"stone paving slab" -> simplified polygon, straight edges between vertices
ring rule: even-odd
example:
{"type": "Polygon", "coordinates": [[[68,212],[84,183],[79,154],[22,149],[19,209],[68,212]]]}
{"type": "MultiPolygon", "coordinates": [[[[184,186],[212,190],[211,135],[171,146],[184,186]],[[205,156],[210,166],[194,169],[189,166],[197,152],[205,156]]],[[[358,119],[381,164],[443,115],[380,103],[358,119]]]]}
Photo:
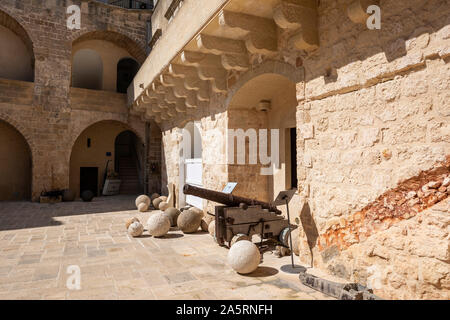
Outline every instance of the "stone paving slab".
{"type": "Polygon", "coordinates": [[[154,239],[148,235],[138,238],[128,237],[124,222],[135,215],[145,224],[151,213],[138,213],[134,206],[134,197],[126,196],[95,198],[91,203],[78,202],[53,204],[44,204],[17,202],[2,203],[0,210],[0,299],[172,299],[176,300],[207,299],[329,299],[329,297],[302,285],[296,276],[277,271],[281,266],[290,262],[290,257],[277,258],[271,253],[264,253],[264,261],[256,272],[246,276],[236,274],[226,263],[227,249],[218,246],[208,233],[199,232],[188,236],[173,228],[168,236],[154,239]],[[66,284],[68,277],[67,268],[72,265],[79,266],[81,273],[81,290],[69,290],[66,284]]]}

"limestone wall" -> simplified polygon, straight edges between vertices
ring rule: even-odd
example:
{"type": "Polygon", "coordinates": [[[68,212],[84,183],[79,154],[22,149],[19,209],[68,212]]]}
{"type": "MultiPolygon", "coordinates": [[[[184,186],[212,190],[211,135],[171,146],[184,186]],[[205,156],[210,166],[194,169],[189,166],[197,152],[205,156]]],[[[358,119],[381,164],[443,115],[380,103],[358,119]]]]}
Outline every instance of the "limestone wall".
{"type": "MultiPolygon", "coordinates": [[[[279,42],[279,55],[270,58],[262,56],[254,61],[251,70],[228,81],[229,89],[227,94],[211,100],[205,111],[196,111],[188,116],[202,121],[204,161],[212,161],[202,169],[204,185],[219,191],[226,181],[239,179],[243,184],[238,192],[259,198],[267,198],[268,186],[254,175],[252,166],[220,166],[225,139],[219,137],[229,128],[245,128],[262,125],[253,112],[227,109],[234,93],[261,72],[283,74],[291,67],[296,78],[298,106],[296,116],[299,191],[293,202],[293,213],[300,221],[301,263],[326,269],[330,272],[373,287],[376,293],[385,298],[448,298],[448,210],[446,189],[424,197],[407,209],[406,195],[412,191],[417,192],[423,185],[414,184],[407,187],[402,183],[423,173],[425,183],[431,182],[429,174],[435,168],[448,170],[446,157],[450,154],[449,55],[450,41],[449,26],[450,8],[446,0],[381,1],[382,17],[382,30],[368,30],[365,24],[355,24],[348,17],[347,8],[351,1],[321,1],[318,7],[320,46],[317,50],[306,52],[292,50],[284,37],[279,42]],[[359,212],[372,212],[358,221],[359,212]],[[270,63],[289,67],[266,68],[270,63]],[[339,240],[331,240],[331,235],[337,235],[339,240]],[[338,233],[346,229],[350,234],[338,233]],[[395,194],[399,199],[389,198],[395,194]],[[373,283],[380,279],[381,285],[373,283]]],[[[176,147],[179,137],[174,132],[182,124],[171,124],[164,128],[164,149],[168,180],[177,183],[176,147]]],[[[264,97],[265,88],[255,88],[255,92],[264,97]]],[[[208,203],[208,211],[214,206],[208,203]]]]}
{"type": "Polygon", "coordinates": [[[95,1],[76,0],[72,1],[51,1],[8,0],[0,2],[0,24],[17,34],[34,56],[32,60],[34,67],[34,82],[23,82],[0,78],[0,118],[13,126],[24,136],[31,149],[32,161],[32,199],[37,199],[43,188],[69,188],[69,160],[72,147],[78,135],[91,124],[104,120],[119,120],[144,136],[144,123],[137,118],[129,117],[126,105],[125,95],[94,93],[70,88],[71,74],[72,44],[90,40],[101,40],[113,42],[141,62],[145,59],[146,23],[151,14],[149,11],[127,10],[99,3],[95,1]],[[81,30],[68,30],[66,8],[72,3],[81,7],[81,30]]]}
{"type": "MultiPolygon", "coordinates": [[[[396,188],[401,182],[441,164],[450,153],[450,107],[448,101],[450,67],[448,63],[449,31],[449,8],[445,1],[382,1],[381,6],[383,15],[382,30],[372,31],[351,23],[343,13],[346,3],[330,2],[320,7],[321,31],[321,47],[304,60],[305,82],[297,85],[298,108],[297,115],[297,126],[300,130],[298,167],[299,175],[306,177],[301,183],[303,196],[310,209],[312,218],[304,225],[301,240],[304,251],[301,261],[305,263],[313,261],[316,266],[326,268],[331,272],[366,284],[368,279],[361,275],[374,272],[377,263],[371,254],[363,254],[376,243],[389,258],[382,257],[383,285],[376,288],[381,296],[403,298],[445,298],[448,293],[448,280],[441,270],[448,269],[448,230],[445,214],[438,214],[428,218],[430,225],[439,225],[443,231],[436,230],[436,234],[425,231],[419,221],[406,211],[386,204],[386,212],[397,218],[380,230],[374,231],[373,235],[353,237],[352,244],[348,248],[334,247],[331,242],[318,249],[316,243],[323,244],[326,235],[340,225],[354,226],[347,239],[362,230],[352,216],[364,207],[370,207],[378,197],[388,190],[396,188]],[[417,229],[408,246],[398,247],[382,244],[397,241],[399,227],[406,224],[417,229]],[[434,255],[429,262],[416,250],[424,251],[432,244],[443,256],[434,255]],[[419,274],[426,264],[428,274],[435,273],[443,282],[419,274]],[[413,244],[415,237],[426,240],[413,244]],[[410,271],[399,271],[403,266],[410,271]],[[308,251],[312,246],[312,256],[308,251]]],[[[378,213],[363,221],[372,229],[384,216],[378,213]]],[[[433,210],[422,213],[426,217],[433,210]]]]}

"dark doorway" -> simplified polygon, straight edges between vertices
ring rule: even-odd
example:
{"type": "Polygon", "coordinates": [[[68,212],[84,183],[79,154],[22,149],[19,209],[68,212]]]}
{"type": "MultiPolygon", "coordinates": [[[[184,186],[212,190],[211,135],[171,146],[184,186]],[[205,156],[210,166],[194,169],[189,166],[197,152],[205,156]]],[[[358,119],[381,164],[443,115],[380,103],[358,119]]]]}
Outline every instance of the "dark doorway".
{"type": "Polygon", "coordinates": [[[121,181],[120,194],[138,194],[143,192],[143,160],[142,156],[144,152],[144,146],[138,137],[131,131],[128,130],[121,133],[116,137],[115,144],[115,170],[119,175],[121,181]]]}
{"type": "Polygon", "coordinates": [[[290,148],[291,160],[290,158],[291,164],[291,188],[295,188],[296,189],[298,188],[297,171],[297,145],[296,147],[297,135],[296,128],[291,128],[290,131],[290,148]]]}
{"type": "Polygon", "coordinates": [[[120,60],[117,66],[117,92],[122,93],[127,93],[127,88],[131,83],[139,69],[139,64],[134,60],[130,58],[127,58],[120,60]]]}
{"type": "Polygon", "coordinates": [[[80,170],[80,196],[83,191],[89,190],[93,192],[94,196],[98,196],[98,167],[81,167],[80,170]]]}

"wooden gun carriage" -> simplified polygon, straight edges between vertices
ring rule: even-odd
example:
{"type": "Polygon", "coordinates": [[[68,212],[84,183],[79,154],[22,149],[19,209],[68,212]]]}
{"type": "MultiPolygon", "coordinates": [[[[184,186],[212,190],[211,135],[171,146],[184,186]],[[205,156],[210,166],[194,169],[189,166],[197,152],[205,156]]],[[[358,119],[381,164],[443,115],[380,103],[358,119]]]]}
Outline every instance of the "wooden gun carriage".
{"type": "MultiPolygon", "coordinates": [[[[278,244],[283,246],[288,247],[289,232],[289,222],[281,215],[281,211],[274,206],[265,202],[201,188],[186,184],[182,191],[187,195],[193,195],[211,201],[219,203],[224,205],[215,207],[215,237],[219,245],[226,245],[231,246],[235,242],[244,239],[251,240],[253,235],[259,235],[262,243],[265,239],[274,241],[278,244]]],[[[291,225],[291,230],[294,230],[297,226],[291,225]]]]}

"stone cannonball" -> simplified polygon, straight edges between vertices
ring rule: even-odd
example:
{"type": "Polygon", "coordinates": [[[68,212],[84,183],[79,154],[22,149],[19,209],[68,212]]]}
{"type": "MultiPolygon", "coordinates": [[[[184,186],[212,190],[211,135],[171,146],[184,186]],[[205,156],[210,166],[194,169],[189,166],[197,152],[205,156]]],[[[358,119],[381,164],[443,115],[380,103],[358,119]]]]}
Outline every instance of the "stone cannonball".
{"type": "Polygon", "coordinates": [[[148,211],[149,206],[145,203],[140,203],[138,206],[138,211],[140,212],[144,212],[148,211]]]}
{"type": "Polygon", "coordinates": [[[140,222],[140,220],[138,218],[134,217],[130,219],[126,222],[126,227],[127,231],[129,227],[132,223],[136,222],[140,222]]]}
{"type": "Polygon", "coordinates": [[[291,232],[293,252],[295,255],[299,256],[299,241],[300,243],[299,234],[299,229],[296,229],[291,232]]]}
{"type": "Polygon", "coordinates": [[[204,220],[206,219],[202,219],[201,221],[201,225],[200,226],[202,231],[207,232],[208,232],[208,223],[204,220]]]}
{"type": "Polygon", "coordinates": [[[155,237],[161,237],[167,234],[170,229],[170,225],[171,225],[169,217],[163,212],[159,211],[150,216],[150,217],[147,222],[147,227],[150,234],[151,235],[155,237]]]}
{"type": "Polygon", "coordinates": [[[155,209],[159,209],[159,204],[164,200],[159,199],[161,198],[157,198],[153,200],[152,203],[155,209]]]}
{"type": "Polygon", "coordinates": [[[256,245],[251,242],[247,240],[241,240],[243,241],[236,242],[230,249],[228,253],[227,260],[228,264],[238,273],[243,274],[247,274],[252,272],[256,270],[260,262],[261,256],[259,251],[256,245]]]}
{"type": "Polygon", "coordinates": [[[89,190],[86,190],[81,193],[81,197],[84,202],[90,202],[92,201],[94,197],[94,193],[93,192],[89,190]]]}
{"type": "Polygon", "coordinates": [[[128,228],[128,234],[132,236],[133,237],[138,237],[142,235],[144,231],[144,227],[140,222],[136,221],[135,220],[128,228]]]}
{"type": "Polygon", "coordinates": [[[215,237],[215,221],[211,221],[209,225],[208,226],[208,231],[211,236],[215,237]]]}
{"type": "Polygon", "coordinates": [[[181,212],[178,209],[174,208],[169,208],[164,211],[165,213],[169,218],[171,222],[171,226],[174,227],[177,225],[177,221],[178,217],[179,216],[181,212]]]}
{"type": "Polygon", "coordinates": [[[195,207],[194,207],[190,208],[189,210],[194,212],[202,216],[203,218],[204,214],[203,210],[200,209],[195,207]]]}
{"type": "Polygon", "coordinates": [[[139,204],[144,203],[147,205],[147,209],[149,207],[151,202],[150,198],[146,195],[141,195],[137,197],[135,201],[136,207],[139,208],[139,204]]]}
{"type": "Polygon", "coordinates": [[[152,202],[154,199],[161,197],[160,196],[158,193],[153,193],[150,198],[152,202]]]}
{"type": "Polygon", "coordinates": [[[160,210],[164,211],[170,207],[169,203],[165,201],[161,201],[163,202],[160,202],[159,206],[159,210],[160,210]]]}
{"type": "Polygon", "coordinates": [[[202,216],[195,212],[190,210],[184,210],[178,217],[177,222],[177,226],[185,233],[192,233],[196,232],[199,228],[201,223],[202,217],[202,216]]]}
{"type": "Polygon", "coordinates": [[[64,189],[63,196],[63,201],[66,202],[70,202],[74,201],[76,196],[74,192],[68,189],[66,189],[65,191],[64,189]]]}
{"type": "Polygon", "coordinates": [[[207,232],[209,231],[208,229],[211,222],[215,220],[214,216],[207,214],[202,218],[201,226],[202,230],[203,231],[207,232]]]}

